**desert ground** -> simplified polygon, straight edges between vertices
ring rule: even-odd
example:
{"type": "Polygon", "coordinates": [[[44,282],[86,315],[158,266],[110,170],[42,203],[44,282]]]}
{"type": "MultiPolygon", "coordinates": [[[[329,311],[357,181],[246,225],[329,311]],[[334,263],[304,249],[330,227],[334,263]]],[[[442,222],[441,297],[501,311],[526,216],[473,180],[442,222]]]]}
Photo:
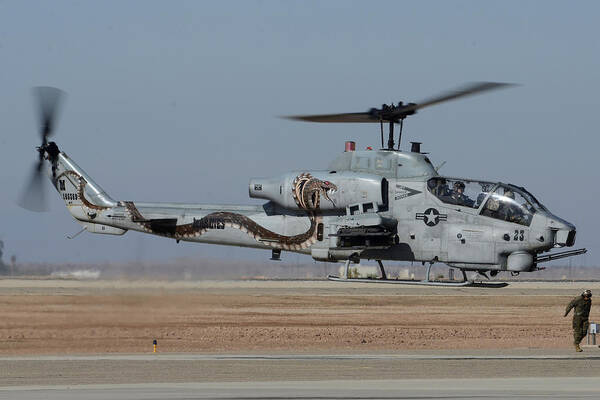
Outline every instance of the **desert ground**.
{"type": "MultiPolygon", "coordinates": [[[[596,398],[600,387],[600,348],[586,347],[582,354],[572,351],[570,318],[563,318],[565,304],[587,287],[600,294],[600,283],[583,282],[559,283],[518,282],[501,289],[465,288],[440,288],[368,283],[316,281],[91,281],[31,279],[0,279],[0,399],[90,399],[109,398],[117,400],[204,398],[246,399],[251,398],[483,398],[487,399],[524,398],[596,398]],[[153,353],[152,341],[158,340],[158,353],[153,353]]],[[[593,307],[591,318],[594,322],[600,310],[593,307]]]]}
{"type": "MultiPolygon", "coordinates": [[[[600,283],[580,282],[551,283],[517,282],[500,289],[468,288],[441,288],[320,281],[100,281],[5,279],[0,281],[0,353],[5,356],[16,355],[126,353],[152,353],[152,341],[157,339],[159,353],[219,353],[354,353],[444,350],[527,349],[570,349],[572,338],[570,318],[563,318],[565,304],[585,288],[590,288],[600,294],[600,283]]],[[[600,320],[600,306],[592,308],[591,321],[600,320]]]]}

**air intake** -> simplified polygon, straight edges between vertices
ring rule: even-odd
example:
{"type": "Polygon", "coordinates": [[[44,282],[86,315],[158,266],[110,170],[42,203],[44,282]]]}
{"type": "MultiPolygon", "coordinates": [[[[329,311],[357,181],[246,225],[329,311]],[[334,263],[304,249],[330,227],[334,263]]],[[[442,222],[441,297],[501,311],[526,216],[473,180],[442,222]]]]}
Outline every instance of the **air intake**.
{"type": "Polygon", "coordinates": [[[411,142],[411,152],[416,153],[421,153],[421,146],[422,142],[411,142]]]}

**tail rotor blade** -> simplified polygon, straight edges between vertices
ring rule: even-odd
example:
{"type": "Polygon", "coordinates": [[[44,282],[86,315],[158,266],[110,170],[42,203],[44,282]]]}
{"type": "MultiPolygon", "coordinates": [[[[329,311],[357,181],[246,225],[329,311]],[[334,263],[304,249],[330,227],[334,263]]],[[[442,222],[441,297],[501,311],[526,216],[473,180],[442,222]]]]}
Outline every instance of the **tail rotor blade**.
{"type": "Polygon", "coordinates": [[[31,176],[27,184],[24,189],[18,202],[18,205],[25,209],[36,212],[41,212],[48,211],[48,206],[45,193],[46,191],[46,182],[47,178],[44,176],[43,165],[42,163],[36,163],[33,168],[31,176]]]}
{"type": "Polygon", "coordinates": [[[34,166],[30,177],[18,201],[18,205],[28,210],[38,212],[47,211],[48,209],[45,192],[46,188],[46,179],[44,169],[44,159],[46,155],[49,162],[56,162],[53,158],[57,156],[59,151],[56,145],[52,142],[48,143],[48,138],[54,133],[57,117],[62,103],[65,97],[66,93],[57,88],[44,86],[45,87],[34,87],[32,91],[37,107],[37,111],[39,123],[39,132],[41,139],[41,144],[37,149],[39,156],[39,160],[34,166]]]}
{"type": "Polygon", "coordinates": [[[66,93],[59,89],[52,87],[35,87],[33,90],[33,94],[36,99],[38,106],[38,112],[40,127],[40,135],[42,139],[42,145],[47,144],[47,138],[53,134],[55,128],[57,115],[66,93]]]}

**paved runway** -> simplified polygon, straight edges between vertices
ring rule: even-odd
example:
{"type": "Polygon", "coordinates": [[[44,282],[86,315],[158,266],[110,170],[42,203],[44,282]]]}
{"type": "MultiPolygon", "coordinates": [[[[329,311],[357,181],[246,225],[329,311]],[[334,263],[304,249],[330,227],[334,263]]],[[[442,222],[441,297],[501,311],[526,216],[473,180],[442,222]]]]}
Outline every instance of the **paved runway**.
{"type": "Polygon", "coordinates": [[[484,399],[529,399],[533,398],[552,399],[597,399],[600,391],[600,384],[596,378],[503,378],[505,379],[383,380],[354,380],[248,382],[168,384],[107,385],[61,386],[26,386],[0,389],[0,399],[25,400],[39,399],[52,400],[94,400],[101,399],[124,400],[161,399],[303,399],[484,399]]]}
{"type": "Polygon", "coordinates": [[[551,353],[545,350],[513,349],[490,351],[449,351],[432,353],[378,354],[217,354],[135,354],[67,356],[0,357],[0,399],[30,400],[37,399],[131,400],[136,399],[195,399],[218,398],[228,399],[281,398],[312,399],[375,399],[408,398],[431,399],[467,398],[471,399],[534,398],[560,399],[569,398],[598,398],[600,393],[600,350],[590,349],[580,355],[562,349],[551,353]]]}

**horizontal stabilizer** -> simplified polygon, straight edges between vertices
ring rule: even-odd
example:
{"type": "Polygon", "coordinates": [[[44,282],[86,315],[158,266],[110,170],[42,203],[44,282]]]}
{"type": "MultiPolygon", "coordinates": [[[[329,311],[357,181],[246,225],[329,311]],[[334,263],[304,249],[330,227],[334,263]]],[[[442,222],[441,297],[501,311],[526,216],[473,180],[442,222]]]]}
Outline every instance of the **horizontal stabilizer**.
{"type": "Polygon", "coordinates": [[[87,231],[91,233],[103,234],[116,235],[121,235],[125,234],[128,230],[101,224],[78,221],[84,228],[87,231]]]}

